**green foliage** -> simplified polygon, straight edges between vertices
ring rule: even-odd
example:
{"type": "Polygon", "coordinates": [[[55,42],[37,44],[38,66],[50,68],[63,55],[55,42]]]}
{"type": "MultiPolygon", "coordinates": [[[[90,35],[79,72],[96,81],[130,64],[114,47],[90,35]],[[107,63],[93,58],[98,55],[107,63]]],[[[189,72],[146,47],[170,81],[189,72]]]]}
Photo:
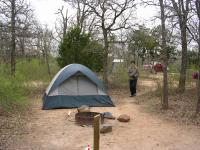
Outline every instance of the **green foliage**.
{"type": "MultiPolygon", "coordinates": [[[[154,60],[160,61],[158,60],[163,60],[163,56],[167,54],[164,53],[166,52],[162,50],[161,45],[162,45],[161,28],[162,27],[158,26],[152,29],[147,28],[144,26],[140,26],[138,30],[135,30],[130,33],[129,38],[129,49],[132,53],[133,55],[138,56],[142,59],[142,63],[143,62],[148,58],[148,60],[151,59],[150,61],[156,61],[154,60]]],[[[166,46],[168,56],[167,57],[168,59],[172,58],[174,59],[176,55],[176,48],[174,45],[174,41],[172,40],[173,38],[168,29],[167,31],[166,40],[167,44],[167,48],[166,46]]]]}
{"type": "Polygon", "coordinates": [[[127,83],[128,79],[129,81],[127,70],[126,66],[125,68],[123,64],[119,67],[118,68],[117,73],[119,76],[120,81],[123,83],[127,83]]]}
{"type": "Polygon", "coordinates": [[[146,26],[140,26],[138,30],[133,31],[130,36],[129,45],[129,50],[132,50],[134,54],[138,54],[138,55],[142,60],[143,63],[145,59],[148,53],[152,60],[154,60],[158,55],[157,51],[158,49],[159,44],[156,37],[152,34],[150,29],[145,27],[146,26]]]}
{"type": "Polygon", "coordinates": [[[111,82],[110,80],[110,82],[111,86],[118,87],[127,87],[128,85],[128,80],[129,80],[128,76],[127,69],[124,65],[123,63],[121,64],[117,67],[115,72],[111,74],[113,75],[111,76],[110,77],[111,82]]]}
{"type": "Polygon", "coordinates": [[[195,51],[188,51],[188,56],[189,68],[194,69],[192,70],[197,70],[198,66],[198,53],[195,51]]]}
{"type": "Polygon", "coordinates": [[[23,80],[20,75],[16,75],[16,77],[14,78],[4,74],[3,75],[1,71],[0,78],[0,106],[1,106],[6,110],[11,110],[15,107],[19,106],[23,106],[27,104],[27,101],[25,99],[25,89],[22,84],[23,80]]]}
{"type": "Polygon", "coordinates": [[[24,81],[37,81],[39,80],[45,82],[50,80],[59,69],[59,68],[56,62],[56,59],[52,57],[49,57],[49,62],[50,68],[52,75],[50,78],[48,74],[47,65],[45,63],[38,59],[33,59],[26,61],[28,60],[19,60],[17,64],[16,74],[19,74],[24,77],[23,78],[24,81]]]}
{"type": "MultiPolygon", "coordinates": [[[[166,29],[166,42],[167,58],[169,59],[173,59],[177,58],[175,57],[177,53],[175,43],[175,38],[177,38],[172,35],[170,30],[166,29]]],[[[156,49],[157,47],[157,52],[158,52],[161,59],[164,58],[161,56],[166,54],[165,53],[161,48],[162,42],[162,30],[160,25],[156,27],[151,30],[151,36],[154,37],[155,41],[156,40],[157,45],[156,49]]]]}
{"type": "Polygon", "coordinates": [[[78,27],[73,27],[75,28],[71,28],[66,34],[63,40],[60,44],[59,51],[59,56],[57,59],[58,63],[60,67],[63,67],[69,64],[73,63],[77,63],[85,65],[92,69],[97,71],[101,69],[103,65],[102,62],[102,56],[103,49],[101,45],[94,41],[91,41],[90,39],[90,35],[82,32],[80,28],[78,27]]]}
{"type": "Polygon", "coordinates": [[[73,28],[67,32],[63,40],[60,45],[59,50],[59,54],[60,56],[58,58],[58,64],[62,67],[63,67],[68,64],[73,63],[80,63],[84,48],[89,44],[89,35],[87,34],[81,33],[81,29],[78,27],[74,27],[76,28],[73,28]]]}
{"type": "MultiPolygon", "coordinates": [[[[42,63],[39,59],[32,59],[30,60],[19,60],[17,61],[17,65],[16,76],[14,77],[10,76],[10,66],[6,64],[0,64],[0,107],[2,107],[6,110],[8,111],[15,110],[21,110],[27,106],[28,104],[27,96],[33,93],[38,90],[43,90],[47,85],[51,77],[48,76],[47,68],[46,64],[42,63]],[[38,83],[42,83],[43,84],[38,84],[38,83]]],[[[55,58],[51,57],[50,58],[50,64],[52,75],[53,76],[58,70],[57,62],[56,62],[55,58]]]]}
{"type": "Polygon", "coordinates": [[[172,62],[174,63],[170,62],[169,61],[168,68],[169,68],[168,72],[171,73],[180,73],[181,64],[180,59],[178,60],[172,62]]]}
{"type": "Polygon", "coordinates": [[[143,26],[140,26],[138,30],[132,31],[131,35],[130,33],[129,42],[129,50],[134,51],[133,54],[137,53],[138,55],[142,60],[143,61],[145,60],[145,56],[147,52],[148,53],[150,54],[152,58],[154,58],[156,53],[154,52],[156,48],[157,44],[156,40],[150,33],[150,29],[147,28],[143,26]]]}
{"type": "Polygon", "coordinates": [[[93,70],[97,71],[97,72],[101,71],[101,70],[103,67],[103,52],[102,54],[103,50],[103,46],[96,41],[90,41],[90,42],[87,46],[83,51],[82,59],[82,64],[86,65],[87,66],[93,70]]]}
{"type": "Polygon", "coordinates": [[[178,73],[169,73],[168,76],[168,91],[169,95],[171,95],[177,92],[176,89],[178,88],[178,84],[180,76],[180,74],[178,73]]]}

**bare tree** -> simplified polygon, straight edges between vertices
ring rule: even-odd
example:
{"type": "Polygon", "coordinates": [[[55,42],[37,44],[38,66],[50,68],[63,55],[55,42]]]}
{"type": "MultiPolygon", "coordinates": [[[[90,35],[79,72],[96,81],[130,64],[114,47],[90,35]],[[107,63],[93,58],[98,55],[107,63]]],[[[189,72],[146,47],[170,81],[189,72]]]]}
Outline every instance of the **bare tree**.
{"type": "Polygon", "coordinates": [[[47,70],[50,77],[51,73],[49,62],[49,56],[52,49],[53,39],[54,39],[52,31],[48,29],[47,25],[46,24],[44,28],[40,27],[42,28],[39,28],[39,30],[40,32],[38,36],[39,40],[38,38],[38,49],[40,49],[42,53],[43,59],[41,60],[45,60],[44,61],[47,66],[47,70]]]}
{"type": "Polygon", "coordinates": [[[168,76],[167,72],[168,60],[168,53],[166,47],[166,35],[165,20],[166,16],[165,18],[165,11],[164,4],[163,0],[159,0],[160,4],[161,16],[162,37],[162,50],[164,53],[162,54],[164,54],[163,58],[165,67],[164,66],[163,77],[163,91],[162,104],[162,108],[164,109],[168,109],[168,81],[167,76],[168,76]]]}
{"type": "Polygon", "coordinates": [[[197,91],[198,95],[197,93],[198,99],[197,103],[196,112],[199,113],[200,111],[200,0],[196,0],[195,3],[196,7],[196,11],[198,18],[198,63],[199,61],[198,66],[198,70],[199,68],[198,73],[198,90],[197,91]]]}
{"type": "Polygon", "coordinates": [[[12,36],[11,45],[11,75],[15,75],[15,69],[16,71],[15,64],[16,63],[15,56],[15,52],[16,46],[15,39],[16,41],[15,28],[16,21],[15,23],[16,15],[16,4],[15,2],[17,1],[13,0],[11,2],[10,0],[11,6],[11,38],[12,36]]]}
{"type": "Polygon", "coordinates": [[[68,10],[67,9],[65,13],[64,11],[64,7],[63,5],[61,9],[58,9],[57,13],[55,14],[61,15],[61,19],[62,17],[61,22],[62,26],[61,24],[62,28],[61,26],[62,30],[61,33],[57,32],[59,33],[57,34],[62,34],[62,38],[63,40],[64,36],[66,33],[68,26],[68,22],[69,18],[68,14],[68,10]]]}
{"type": "Polygon", "coordinates": [[[80,27],[81,30],[85,30],[85,26],[86,20],[89,16],[91,13],[91,8],[89,7],[84,3],[82,2],[85,0],[64,0],[64,1],[69,3],[72,7],[76,9],[77,13],[76,14],[76,25],[80,27]]]}
{"type": "Polygon", "coordinates": [[[27,5],[23,7],[26,7],[23,12],[22,11],[24,18],[23,16],[23,21],[22,18],[17,18],[18,21],[17,22],[16,39],[16,43],[18,46],[20,50],[20,56],[24,58],[26,55],[26,50],[25,52],[26,46],[26,42],[27,44],[28,39],[34,39],[33,29],[35,25],[36,20],[35,20],[33,12],[33,10],[29,8],[31,6],[27,5]]]}
{"type": "Polygon", "coordinates": [[[175,16],[177,16],[178,20],[179,28],[180,26],[181,36],[181,40],[182,52],[181,67],[179,83],[179,88],[181,92],[185,91],[186,74],[187,66],[187,27],[188,15],[190,10],[189,5],[191,0],[181,0],[175,1],[177,0],[171,0],[172,4],[172,8],[171,6],[166,6],[172,11],[173,11],[175,16]]]}
{"type": "MultiPolygon", "coordinates": [[[[191,1],[190,5],[191,9],[191,16],[188,23],[188,28],[187,28],[190,34],[191,38],[190,42],[192,40],[193,40],[197,43],[198,47],[198,74],[200,74],[200,0],[194,0],[196,1],[191,1]]],[[[200,111],[200,80],[198,75],[197,90],[197,102],[196,113],[199,113],[200,111]]]]}
{"type": "Polygon", "coordinates": [[[0,20],[0,55],[1,59],[0,62],[3,62],[7,64],[10,64],[9,59],[10,61],[10,49],[8,45],[11,43],[9,43],[10,35],[7,27],[7,23],[1,22],[0,20]]]}
{"type": "Polygon", "coordinates": [[[11,75],[15,75],[16,65],[16,46],[17,30],[21,30],[20,26],[17,25],[23,24],[21,23],[25,21],[23,19],[27,11],[30,9],[28,4],[23,0],[0,0],[0,16],[3,21],[2,21],[7,27],[11,38],[9,46],[10,51],[10,57],[11,71],[11,75]]]}
{"type": "Polygon", "coordinates": [[[96,19],[99,20],[96,22],[96,26],[100,28],[102,32],[103,36],[104,49],[103,54],[103,80],[107,87],[108,83],[108,74],[107,76],[108,70],[108,64],[109,44],[109,33],[123,28],[127,28],[128,26],[127,22],[132,14],[132,13],[129,9],[133,8],[134,4],[134,0],[125,0],[121,1],[111,0],[99,0],[95,1],[91,0],[82,0],[82,4],[83,3],[91,8],[91,11],[96,15],[96,19]],[[120,19],[124,18],[123,19],[123,20],[120,19]]]}

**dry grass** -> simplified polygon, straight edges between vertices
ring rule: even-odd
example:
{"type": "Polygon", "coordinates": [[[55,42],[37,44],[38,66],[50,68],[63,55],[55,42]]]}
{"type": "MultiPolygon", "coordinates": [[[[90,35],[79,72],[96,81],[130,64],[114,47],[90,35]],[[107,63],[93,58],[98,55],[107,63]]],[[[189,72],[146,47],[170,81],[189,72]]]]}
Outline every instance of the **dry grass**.
{"type": "MultiPolygon", "coordinates": [[[[161,109],[162,89],[162,74],[149,74],[145,75],[143,72],[143,76],[140,76],[138,84],[138,94],[136,98],[134,103],[135,103],[142,106],[143,109],[149,113],[153,113],[159,115],[159,116],[168,120],[174,120],[181,123],[187,124],[200,125],[200,115],[199,115],[195,113],[197,96],[196,84],[195,81],[186,82],[186,89],[185,93],[180,93],[177,88],[178,86],[178,78],[177,76],[173,74],[169,74],[169,78],[168,82],[169,88],[169,110],[165,111],[161,109]]],[[[110,81],[111,82],[110,87],[110,93],[117,103],[124,103],[120,101],[120,99],[129,94],[128,82],[125,83],[121,81],[119,77],[114,76],[110,81]]]]}
{"type": "Polygon", "coordinates": [[[24,111],[23,113],[21,112],[10,113],[6,112],[6,113],[0,115],[0,150],[2,150],[6,149],[13,143],[15,139],[20,137],[20,136],[24,134],[25,130],[24,128],[28,120],[29,112],[30,111],[26,111],[26,114],[24,111]]]}
{"type": "Polygon", "coordinates": [[[176,88],[172,89],[169,90],[169,109],[165,111],[161,109],[162,87],[161,85],[157,83],[156,86],[158,87],[149,89],[148,87],[143,85],[143,86],[139,87],[146,91],[146,92],[136,97],[136,102],[137,104],[141,104],[145,110],[146,111],[150,113],[154,113],[165,119],[169,120],[173,120],[178,122],[187,124],[200,125],[200,115],[195,113],[197,96],[197,91],[195,87],[190,87],[186,89],[185,93],[180,93],[176,88]]]}
{"type": "MultiPolygon", "coordinates": [[[[191,79],[186,81],[186,87],[187,89],[185,93],[181,93],[177,90],[178,86],[179,74],[175,73],[168,73],[169,99],[169,110],[165,111],[161,109],[162,89],[162,73],[154,74],[147,72],[149,71],[140,70],[140,76],[138,82],[138,94],[135,99],[134,103],[142,106],[146,112],[155,114],[159,116],[168,120],[174,120],[181,123],[187,124],[191,124],[200,125],[200,115],[195,114],[196,104],[196,96],[197,94],[195,81],[191,79]]],[[[113,99],[116,104],[120,104],[124,102],[119,100],[130,94],[129,93],[128,80],[126,72],[122,72],[118,74],[113,74],[109,79],[110,83],[109,86],[109,94],[115,99],[113,99]]]]}

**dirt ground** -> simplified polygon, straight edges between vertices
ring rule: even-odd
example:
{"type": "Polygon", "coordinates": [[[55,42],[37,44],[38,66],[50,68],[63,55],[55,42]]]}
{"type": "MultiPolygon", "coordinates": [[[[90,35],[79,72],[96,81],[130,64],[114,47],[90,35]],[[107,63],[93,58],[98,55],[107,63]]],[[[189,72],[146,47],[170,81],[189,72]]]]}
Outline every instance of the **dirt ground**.
{"type": "MultiPolygon", "coordinates": [[[[128,92],[123,93],[119,91],[113,91],[111,94],[112,100],[116,103],[116,107],[105,108],[91,108],[92,111],[103,112],[112,112],[116,117],[122,114],[127,114],[131,116],[130,122],[126,123],[122,123],[115,120],[106,120],[106,123],[113,125],[113,131],[110,133],[100,135],[100,149],[103,150],[200,150],[200,127],[189,125],[182,125],[176,122],[169,121],[162,119],[156,115],[144,111],[142,106],[135,103],[135,97],[129,97],[128,92]]],[[[74,116],[76,112],[76,109],[65,109],[45,110],[41,110],[41,96],[37,96],[32,101],[32,115],[24,128],[27,132],[22,135],[10,146],[9,150],[80,150],[84,150],[88,144],[93,144],[93,127],[83,127],[75,125],[74,120],[74,116]],[[73,112],[68,119],[67,115],[69,110],[73,112]]],[[[147,81],[140,83],[150,85],[154,84],[147,81]]],[[[142,94],[139,90],[138,94],[142,94]]]]}

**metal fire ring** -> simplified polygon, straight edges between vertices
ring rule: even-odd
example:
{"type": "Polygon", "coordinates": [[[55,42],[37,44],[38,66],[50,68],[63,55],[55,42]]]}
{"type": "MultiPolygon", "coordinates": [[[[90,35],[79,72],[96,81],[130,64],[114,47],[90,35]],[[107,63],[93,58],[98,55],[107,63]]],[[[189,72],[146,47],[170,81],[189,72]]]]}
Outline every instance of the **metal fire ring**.
{"type": "Polygon", "coordinates": [[[101,124],[105,123],[104,122],[104,118],[101,113],[95,112],[79,112],[75,114],[75,120],[76,124],[81,125],[93,125],[94,116],[98,115],[99,113],[101,116],[101,124]]]}

